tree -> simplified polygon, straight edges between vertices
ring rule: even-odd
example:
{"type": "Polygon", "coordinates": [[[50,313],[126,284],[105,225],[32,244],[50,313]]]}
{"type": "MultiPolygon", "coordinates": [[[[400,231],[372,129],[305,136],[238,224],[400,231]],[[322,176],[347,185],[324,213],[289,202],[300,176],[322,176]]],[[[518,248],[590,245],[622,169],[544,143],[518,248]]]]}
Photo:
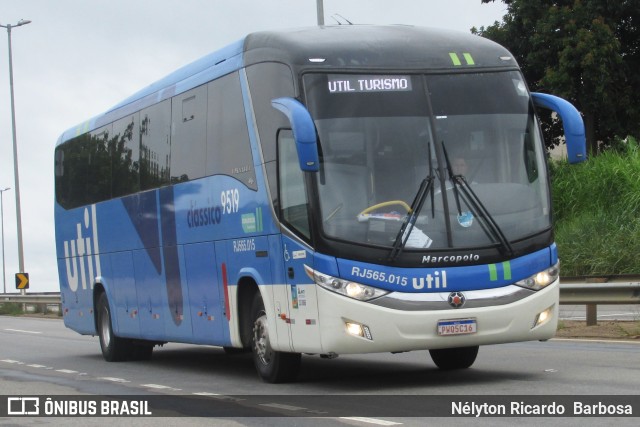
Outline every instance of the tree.
{"type": "MultiPolygon", "coordinates": [[[[640,136],[640,0],[501,0],[508,8],[502,22],[497,22],[486,28],[472,28],[472,32],[493,40],[508,48],[517,59],[532,91],[549,92],[570,100],[582,113],[584,118],[588,145],[592,153],[596,153],[599,146],[610,146],[616,137],[640,136]]],[[[559,143],[559,126],[548,116],[543,126],[547,137],[549,149],[559,143]]],[[[480,0],[487,4],[496,0],[480,0]]]]}

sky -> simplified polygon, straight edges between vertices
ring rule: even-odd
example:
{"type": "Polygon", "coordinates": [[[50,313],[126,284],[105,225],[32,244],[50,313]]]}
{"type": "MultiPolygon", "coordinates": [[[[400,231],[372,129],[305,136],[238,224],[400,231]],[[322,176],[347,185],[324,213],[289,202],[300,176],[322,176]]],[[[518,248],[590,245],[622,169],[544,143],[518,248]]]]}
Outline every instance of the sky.
{"type": "MultiPolygon", "coordinates": [[[[21,19],[32,20],[30,24],[11,29],[12,43],[17,147],[25,272],[29,273],[30,285],[28,293],[59,291],[53,214],[54,200],[54,146],[62,132],[103,112],[130,95],[173,71],[254,31],[312,26],[317,24],[317,0],[0,0],[0,25],[16,25],[21,19]]],[[[507,7],[502,3],[481,4],[479,0],[324,0],[325,25],[334,25],[339,15],[356,24],[403,24],[444,28],[466,32],[472,27],[488,26],[502,19],[507,7]]],[[[8,293],[15,293],[15,273],[19,272],[9,79],[7,31],[0,27],[0,189],[11,188],[2,193],[4,234],[6,289],[8,293]]]]}

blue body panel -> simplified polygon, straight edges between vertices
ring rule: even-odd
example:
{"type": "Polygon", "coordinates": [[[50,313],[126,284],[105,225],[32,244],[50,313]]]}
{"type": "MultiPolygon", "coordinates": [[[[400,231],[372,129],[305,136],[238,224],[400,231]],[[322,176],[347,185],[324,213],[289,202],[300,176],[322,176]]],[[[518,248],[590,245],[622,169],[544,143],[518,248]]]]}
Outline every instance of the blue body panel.
{"type": "Polygon", "coordinates": [[[554,247],[547,248],[527,255],[497,264],[439,268],[396,268],[341,259],[337,259],[338,276],[353,281],[396,292],[417,293],[467,291],[504,287],[529,277],[554,265],[554,247]]]}

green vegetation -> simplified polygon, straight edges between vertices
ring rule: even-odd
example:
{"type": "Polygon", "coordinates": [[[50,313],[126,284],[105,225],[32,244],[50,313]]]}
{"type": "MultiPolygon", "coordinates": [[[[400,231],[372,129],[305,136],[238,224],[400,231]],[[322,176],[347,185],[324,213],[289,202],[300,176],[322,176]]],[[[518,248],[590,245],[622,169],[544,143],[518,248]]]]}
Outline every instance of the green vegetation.
{"type": "MultiPolygon", "coordinates": [[[[625,143],[617,137],[627,135],[640,136],[640,105],[637,101],[640,86],[640,25],[640,0],[480,0],[484,3],[502,2],[506,9],[503,20],[487,27],[471,28],[471,32],[495,41],[508,48],[520,65],[531,90],[551,93],[569,100],[583,115],[590,158],[585,164],[571,165],[551,162],[556,237],[563,275],[640,274],[640,170],[640,151],[637,140],[628,137],[625,143]]],[[[549,112],[539,111],[547,149],[562,143],[562,128],[549,112]]]]}
{"type": "Polygon", "coordinates": [[[550,161],[550,171],[552,178],[552,188],[555,235],[560,257],[562,274],[566,276],[581,275],[640,274],[640,183],[640,147],[635,139],[630,137],[625,141],[619,141],[610,149],[582,164],[570,165],[565,162],[550,161]]]}
{"type": "Polygon", "coordinates": [[[8,303],[1,303],[0,306],[0,315],[18,315],[23,313],[22,308],[22,304],[18,303],[10,303],[6,302],[8,303]]]}
{"type": "Polygon", "coordinates": [[[52,316],[56,316],[60,317],[62,314],[56,309],[50,310],[46,304],[35,304],[27,303],[27,304],[12,302],[0,302],[0,315],[9,315],[13,316],[30,315],[52,316]],[[22,309],[26,307],[26,311],[22,309]]]}
{"type": "MultiPolygon", "coordinates": [[[[637,101],[640,88],[640,32],[640,0],[482,0],[483,4],[500,1],[506,6],[506,13],[502,20],[486,28],[473,28],[472,32],[496,41],[509,49],[520,65],[531,90],[550,93],[568,99],[583,114],[589,151],[593,153],[610,145],[616,136],[640,135],[640,109],[637,101]]],[[[546,142],[549,147],[561,143],[561,131],[558,126],[554,126],[549,114],[543,124],[546,142]]]]}

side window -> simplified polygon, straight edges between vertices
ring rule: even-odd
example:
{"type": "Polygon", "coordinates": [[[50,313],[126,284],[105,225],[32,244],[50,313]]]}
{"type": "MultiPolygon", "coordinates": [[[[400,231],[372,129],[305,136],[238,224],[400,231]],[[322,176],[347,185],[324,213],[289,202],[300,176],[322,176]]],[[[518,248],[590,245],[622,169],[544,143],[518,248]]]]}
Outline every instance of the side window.
{"type": "MultiPolygon", "coordinates": [[[[112,133],[112,125],[107,125],[90,133],[90,139],[84,151],[87,160],[86,181],[86,190],[84,202],[77,204],[80,205],[100,202],[111,198],[111,181],[112,177],[111,162],[111,155],[109,149],[109,139],[112,133]]],[[[82,187],[82,178],[78,176],[79,181],[73,183],[82,187]]]]}
{"type": "Polygon", "coordinates": [[[172,133],[171,144],[170,175],[171,183],[177,183],[195,179],[205,176],[206,154],[207,93],[207,86],[204,85],[172,98],[172,133]]]}
{"type": "Polygon", "coordinates": [[[56,200],[66,209],[71,209],[76,207],[109,199],[111,195],[111,158],[108,145],[108,139],[111,133],[111,124],[92,132],[81,135],[66,142],[56,148],[56,200]]]}
{"type": "Polygon", "coordinates": [[[139,114],[135,113],[117,121],[113,125],[113,134],[109,141],[109,146],[111,154],[112,176],[113,178],[111,195],[113,198],[128,195],[139,191],[140,151],[140,137],[139,114]]]}
{"type": "Polygon", "coordinates": [[[275,140],[278,130],[289,125],[284,115],[271,106],[271,102],[274,98],[285,97],[295,97],[295,92],[292,72],[288,66],[278,63],[261,63],[251,66],[246,69],[252,101],[261,142],[264,161],[269,162],[275,160],[276,153],[275,140]]]}
{"type": "Polygon", "coordinates": [[[170,183],[170,155],[171,141],[170,137],[171,119],[171,100],[166,100],[158,104],[152,106],[141,111],[140,116],[140,186],[142,190],[146,190],[161,187],[170,183]]]}
{"type": "Polygon", "coordinates": [[[310,231],[308,213],[308,203],[303,172],[300,168],[296,147],[292,132],[288,130],[279,131],[278,138],[278,172],[280,215],[282,220],[307,239],[310,239],[310,231]]]}
{"type": "Polygon", "coordinates": [[[259,63],[246,68],[247,76],[260,139],[261,147],[267,175],[268,184],[274,206],[278,206],[277,193],[277,178],[275,161],[276,157],[276,137],[278,129],[290,126],[284,115],[271,106],[271,102],[274,98],[283,97],[295,97],[295,92],[292,72],[288,66],[278,63],[259,63]]]}
{"type": "Polygon", "coordinates": [[[208,112],[207,135],[206,174],[211,175],[221,174],[231,176],[239,180],[251,189],[257,190],[256,178],[246,118],[238,73],[233,73],[216,80],[208,85],[208,112]]]}

